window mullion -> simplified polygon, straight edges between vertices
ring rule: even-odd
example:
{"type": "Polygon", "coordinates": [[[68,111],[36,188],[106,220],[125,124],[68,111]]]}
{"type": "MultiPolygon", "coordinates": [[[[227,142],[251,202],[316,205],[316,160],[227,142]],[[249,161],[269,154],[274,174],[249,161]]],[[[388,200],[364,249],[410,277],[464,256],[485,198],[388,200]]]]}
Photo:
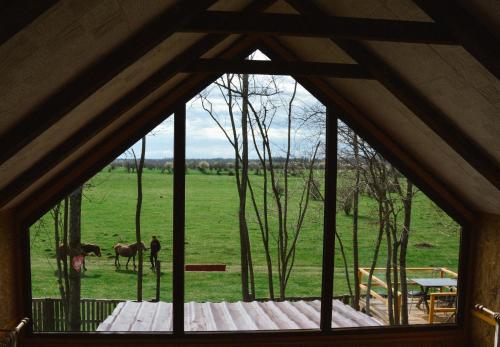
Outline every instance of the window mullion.
{"type": "Polygon", "coordinates": [[[326,114],[326,135],[325,158],[325,185],[323,250],[322,283],[322,295],[320,328],[324,332],[331,331],[333,289],[334,267],[335,236],[336,220],[336,194],[337,172],[337,119],[331,107],[327,105],[326,114]]]}
{"type": "Polygon", "coordinates": [[[185,252],[184,246],[185,240],[185,146],[186,126],[185,128],[186,116],[186,111],[185,104],[181,104],[175,112],[174,119],[174,152],[173,203],[173,333],[177,335],[184,335],[184,274],[185,252]]]}

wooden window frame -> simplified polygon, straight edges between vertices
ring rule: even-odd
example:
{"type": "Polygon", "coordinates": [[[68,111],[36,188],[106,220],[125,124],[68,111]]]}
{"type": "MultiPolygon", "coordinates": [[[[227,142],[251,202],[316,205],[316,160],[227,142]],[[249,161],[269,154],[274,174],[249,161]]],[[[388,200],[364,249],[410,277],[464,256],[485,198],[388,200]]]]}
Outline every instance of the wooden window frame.
{"type": "MultiPolygon", "coordinates": [[[[98,332],[75,333],[71,332],[34,332],[30,323],[26,335],[27,346],[32,341],[37,341],[32,345],[43,345],[43,341],[50,342],[61,338],[70,341],[77,341],[74,339],[117,341],[117,345],[123,345],[123,341],[162,341],[162,343],[189,344],[204,338],[217,340],[221,345],[233,343],[237,339],[259,344],[261,340],[272,339],[282,343],[293,342],[303,339],[309,343],[328,341],[352,341],[363,342],[376,338],[382,341],[404,340],[413,341],[419,338],[445,338],[463,340],[465,333],[464,329],[466,321],[465,310],[468,304],[467,297],[470,287],[468,280],[470,271],[469,266],[465,260],[472,251],[470,242],[472,226],[470,222],[456,213],[450,214],[455,209],[433,193],[432,199],[439,207],[444,209],[462,228],[460,238],[458,280],[459,291],[456,323],[433,325],[386,326],[374,327],[331,328],[333,287],[335,238],[333,231],[336,226],[335,214],[329,211],[336,211],[337,145],[337,124],[339,120],[345,123],[368,142],[393,165],[400,169],[402,163],[386,149],[382,143],[351,121],[348,115],[342,114],[326,96],[299,80],[306,90],[327,107],[325,190],[323,237],[323,252],[320,329],[306,330],[246,331],[230,332],[224,331],[202,332],[184,332],[184,257],[185,169],[186,111],[185,104],[191,97],[186,98],[174,108],[174,166],[183,170],[174,170],[174,200],[173,279],[173,332],[128,332],[124,333],[98,332]]],[[[24,288],[23,309],[27,317],[32,317],[31,306],[32,297],[31,278],[29,229],[31,222],[23,221],[20,228],[23,232],[22,247],[27,256],[23,257],[24,288]]],[[[400,170],[418,186],[420,181],[416,175],[400,170]]]]}

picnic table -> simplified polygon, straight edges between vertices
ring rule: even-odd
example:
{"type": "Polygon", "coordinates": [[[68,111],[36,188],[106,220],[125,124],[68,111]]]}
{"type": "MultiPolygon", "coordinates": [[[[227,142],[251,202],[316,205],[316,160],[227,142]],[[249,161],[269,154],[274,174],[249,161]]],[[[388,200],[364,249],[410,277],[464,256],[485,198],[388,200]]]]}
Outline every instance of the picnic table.
{"type": "Polygon", "coordinates": [[[429,306],[427,298],[430,288],[454,287],[457,287],[457,279],[449,278],[413,278],[412,281],[420,286],[422,291],[424,294],[421,300],[423,301],[427,312],[429,312],[429,306]]]}

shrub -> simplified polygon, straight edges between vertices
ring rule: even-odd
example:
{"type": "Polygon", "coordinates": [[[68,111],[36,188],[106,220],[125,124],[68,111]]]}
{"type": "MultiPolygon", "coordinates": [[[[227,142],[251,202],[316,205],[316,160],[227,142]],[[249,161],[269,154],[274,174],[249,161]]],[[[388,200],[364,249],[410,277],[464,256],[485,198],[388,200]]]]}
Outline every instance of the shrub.
{"type": "Polygon", "coordinates": [[[171,174],[172,172],[173,165],[172,162],[167,162],[169,161],[165,162],[162,168],[162,174],[165,171],[167,171],[168,174],[171,174]]]}
{"type": "Polygon", "coordinates": [[[201,172],[205,174],[208,174],[210,168],[210,164],[206,161],[200,161],[197,165],[198,170],[201,172]]]}
{"type": "Polygon", "coordinates": [[[351,213],[353,205],[353,192],[351,188],[349,187],[344,187],[340,186],[342,187],[337,187],[337,199],[338,205],[342,210],[346,216],[349,216],[351,213]]]}
{"type": "Polygon", "coordinates": [[[276,181],[276,189],[279,197],[282,197],[284,194],[285,190],[282,184],[278,181],[277,183],[276,181]]]}

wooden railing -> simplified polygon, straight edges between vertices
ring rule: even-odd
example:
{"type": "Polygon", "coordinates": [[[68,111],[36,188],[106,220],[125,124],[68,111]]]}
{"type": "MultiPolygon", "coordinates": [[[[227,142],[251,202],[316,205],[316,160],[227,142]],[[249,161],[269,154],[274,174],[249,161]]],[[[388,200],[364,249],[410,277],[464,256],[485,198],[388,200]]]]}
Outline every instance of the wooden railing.
{"type": "MultiPolygon", "coordinates": [[[[365,268],[359,268],[358,271],[359,284],[361,293],[367,293],[368,285],[363,283],[363,278],[365,275],[368,279],[369,273],[369,269],[365,268]]],[[[388,290],[388,285],[382,280],[373,274],[372,277],[372,281],[371,288],[376,287],[382,287],[388,290]]],[[[388,299],[379,293],[372,289],[370,289],[370,295],[384,303],[387,307],[389,304],[388,299]]],[[[401,312],[400,307],[401,309],[401,305],[402,299],[400,290],[397,293],[398,298],[397,303],[398,307],[398,312],[401,312]]],[[[379,271],[384,270],[385,272],[385,268],[375,268],[375,271],[379,271]]]]}
{"type": "Polygon", "coordinates": [[[30,320],[28,318],[24,318],[16,325],[11,328],[8,326],[4,329],[0,329],[0,347],[17,347],[18,338],[20,334],[23,329],[27,324],[30,320]]]}
{"type": "MultiPolygon", "coordinates": [[[[38,332],[61,332],[68,331],[69,329],[67,316],[63,301],[59,298],[36,298],[32,300],[33,331],[38,332]]],[[[95,331],[100,323],[110,315],[114,309],[122,300],[90,299],[82,299],[80,302],[80,313],[81,320],[80,331],[95,331]]]]}
{"type": "Polygon", "coordinates": [[[482,320],[492,326],[495,326],[500,323],[500,312],[495,312],[487,308],[482,305],[476,304],[472,310],[472,314],[476,317],[482,320]]]}
{"type": "MultiPolygon", "coordinates": [[[[458,278],[458,274],[455,272],[444,267],[411,267],[405,269],[408,275],[416,273],[423,274],[429,274],[433,276],[438,276],[441,278],[451,277],[458,278]]],[[[372,276],[372,280],[370,292],[370,296],[379,300],[387,306],[389,305],[388,298],[373,289],[374,288],[381,287],[387,290],[389,286],[384,281],[375,275],[382,271],[386,272],[386,268],[375,268],[372,276]]],[[[368,279],[370,268],[358,268],[358,273],[359,285],[361,293],[367,294],[368,284],[363,282],[365,278],[368,279]]],[[[401,292],[397,291],[397,310],[401,315],[402,296],[401,292]]],[[[452,312],[450,311],[440,311],[445,308],[439,308],[435,307],[434,313],[439,312],[452,312]]],[[[414,285],[414,281],[408,280],[407,285],[414,285]]],[[[434,320],[429,311],[429,321],[434,320]]],[[[401,282],[400,280],[397,285],[400,289],[401,282]]],[[[456,296],[456,292],[452,294],[456,296]]],[[[430,300],[433,300],[432,295],[430,300]]],[[[437,293],[442,295],[443,293],[437,293]]],[[[434,302],[436,297],[434,296],[434,302]]]]}

